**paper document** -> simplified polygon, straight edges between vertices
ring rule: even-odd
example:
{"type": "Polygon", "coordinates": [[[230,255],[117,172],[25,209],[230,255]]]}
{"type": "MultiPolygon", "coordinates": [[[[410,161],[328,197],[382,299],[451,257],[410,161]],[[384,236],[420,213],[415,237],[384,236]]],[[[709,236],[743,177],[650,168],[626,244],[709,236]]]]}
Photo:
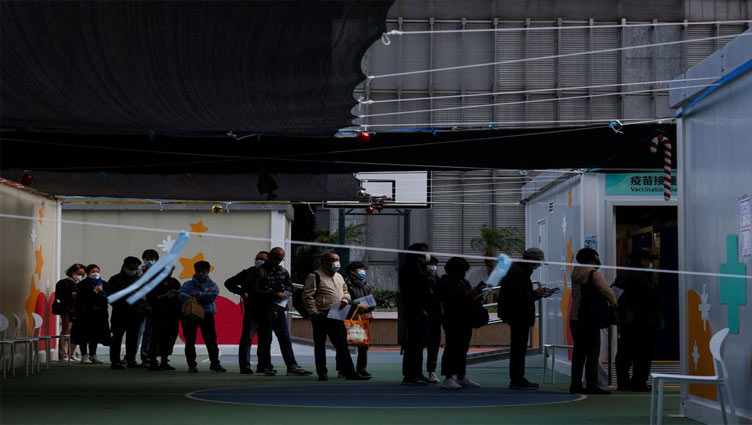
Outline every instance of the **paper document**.
{"type": "Polygon", "coordinates": [[[362,304],[366,305],[369,307],[376,307],[377,305],[376,301],[372,294],[368,294],[370,295],[353,300],[353,305],[362,304]]]}
{"type": "Polygon", "coordinates": [[[615,286],[611,286],[611,288],[617,300],[619,299],[624,292],[624,290],[615,286]]]}
{"type": "Polygon", "coordinates": [[[281,308],[286,309],[289,303],[289,301],[292,295],[292,293],[288,291],[285,291],[284,294],[286,298],[277,301],[276,304],[281,307],[281,308]]]}
{"type": "Polygon", "coordinates": [[[488,286],[484,288],[479,295],[478,295],[473,299],[480,299],[484,298],[490,294],[494,289],[494,287],[492,286],[488,286]]]}
{"type": "Polygon", "coordinates": [[[340,302],[336,302],[331,305],[327,318],[344,321],[346,320],[350,309],[350,305],[348,304],[344,306],[344,308],[339,307],[341,306],[340,302]]]}

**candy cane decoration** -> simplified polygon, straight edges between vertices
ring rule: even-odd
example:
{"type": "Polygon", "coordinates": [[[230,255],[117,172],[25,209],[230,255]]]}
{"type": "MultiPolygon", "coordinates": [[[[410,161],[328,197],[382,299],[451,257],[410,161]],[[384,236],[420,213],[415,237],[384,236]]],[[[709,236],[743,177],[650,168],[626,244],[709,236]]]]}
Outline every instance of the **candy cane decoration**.
{"type": "Polygon", "coordinates": [[[671,197],[671,189],[672,179],[671,175],[672,155],[672,147],[670,139],[660,134],[651,140],[651,145],[650,150],[652,153],[656,153],[658,149],[658,143],[662,142],[664,146],[664,200],[668,201],[671,197]]]}

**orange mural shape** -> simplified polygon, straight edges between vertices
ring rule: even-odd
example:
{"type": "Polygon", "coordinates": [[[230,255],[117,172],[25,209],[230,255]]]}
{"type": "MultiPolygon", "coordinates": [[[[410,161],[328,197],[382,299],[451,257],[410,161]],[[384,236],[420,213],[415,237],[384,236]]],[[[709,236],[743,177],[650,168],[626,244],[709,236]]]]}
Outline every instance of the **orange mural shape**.
{"type": "Polygon", "coordinates": [[[36,287],[34,276],[32,275],[31,277],[29,295],[25,301],[25,309],[27,316],[27,324],[28,336],[31,336],[33,329],[33,318],[32,314],[35,310],[37,305],[37,300],[41,292],[36,287]]]}
{"type": "Polygon", "coordinates": [[[572,202],[572,191],[571,187],[568,191],[568,202],[567,204],[568,208],[571,208],[572,202]]]}
{"type": "MultiPolygon", "coordinates": [[[[180,258],[179,260],[183,268],[179,276],[180,279],[187,279],[192,277],[194,273],[194,264],[200,261],[204,261],[204,254],[200,252],[192,258],[180,258]]],[[[210,266],[210,272],[215,270],[214,266],[210,266]]]]}
{"type": "Polygon", "coordinates": [[[43,206],[40,206],[39,211],[38,209],[39,222],[40,226],[43,222],[44,214],[43,210],[43,206]]]}
{"type": "Polygon", "coordinates": [[[42,248],[41,243],[39,247],[35,252],[35,268],[34,272],[37,276],[37,278],[41,280],[41,274],[44,263],[44,261],[42,253],[42,248]]]}
{"type": "Polygon", "coordinates": [[[204,225],[202,220],[197,221],[199,222],[193,223],[189,223],[191,231],[191,233],[195,233],[198,234],[198,238],[202,236],[201,233],[207,232],[208,228],[204,225]]]}
{"type": "MultiPolygon", "coordinates": [[[[711,376],[715,374],[712,355],[709,349],[709,343],[712,336],[712,331],[709,322],[702,319],[702,311],[700,307],[702,303],[702,298],[698,292],[694,290],[687,290],[687,347],[688,371],[690,375],[703,376],[711,376]]],[[[700,397],[712,400],[717,400],[717,396],[716,387],[712,385],[700,384],[689,384],[689,393],[700,397]]]]}

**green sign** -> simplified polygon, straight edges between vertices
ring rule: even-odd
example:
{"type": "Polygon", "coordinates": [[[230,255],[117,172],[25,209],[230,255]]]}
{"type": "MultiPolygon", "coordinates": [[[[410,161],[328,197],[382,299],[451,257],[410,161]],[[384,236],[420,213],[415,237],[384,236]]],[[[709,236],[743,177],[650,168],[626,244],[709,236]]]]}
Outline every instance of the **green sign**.
{"type": "MultiPolygon", "coordinates": [[[[664,190],[664,173],[607,173],[605,183],[606,186],[605,191],[606,196],[663,196],[664,190]]],[[[672,172],[671,196],[677,196],[677,187],[676,174],[672,172]]]]}

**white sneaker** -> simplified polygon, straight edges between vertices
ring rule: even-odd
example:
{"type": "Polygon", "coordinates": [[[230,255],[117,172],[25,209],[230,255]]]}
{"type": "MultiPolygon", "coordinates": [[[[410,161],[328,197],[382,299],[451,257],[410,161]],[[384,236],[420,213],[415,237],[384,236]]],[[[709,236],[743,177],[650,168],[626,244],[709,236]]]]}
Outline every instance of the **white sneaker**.
{"type": "Polygon", "coordinates": [[[70,357],[72,361],[79,361],[83,360],[74,353],[71,357],[70,357]]]}
{"type": "Polygon", "coordinates": [[[441,383],[441,388],[444,389],[453,390],[457,390],[462,389],[462,387],[455,379],[451,378],[446,378],[442,384],[441,383]]]}
{"type": "Polygon", "coordinates": [[[91,355],[90,354],[89,359],[92,364],[102,364],[104,363],[95,356],[97,355],[91,355]]]}
{"type": "Polygon", "coordinates": [[[80,362],[83,364],[91,364],[94,363],[90,360],[88,355],[83,355],[80,362]]]}
{"type": "Polygon", "coordinates": [[[436,374],[434,373],[436,372],[430,372],[428,378],[429,383],[434,384],[436,384],[440,382],[440,380],[436,374]]]}
{"type": "Polygon", "coordinates": [[[462,378],[464,379],[458,380],[455,382],[464,388],[479,388],[482,386],[481,385],[471,380],[467,377],[462,378]]]}

